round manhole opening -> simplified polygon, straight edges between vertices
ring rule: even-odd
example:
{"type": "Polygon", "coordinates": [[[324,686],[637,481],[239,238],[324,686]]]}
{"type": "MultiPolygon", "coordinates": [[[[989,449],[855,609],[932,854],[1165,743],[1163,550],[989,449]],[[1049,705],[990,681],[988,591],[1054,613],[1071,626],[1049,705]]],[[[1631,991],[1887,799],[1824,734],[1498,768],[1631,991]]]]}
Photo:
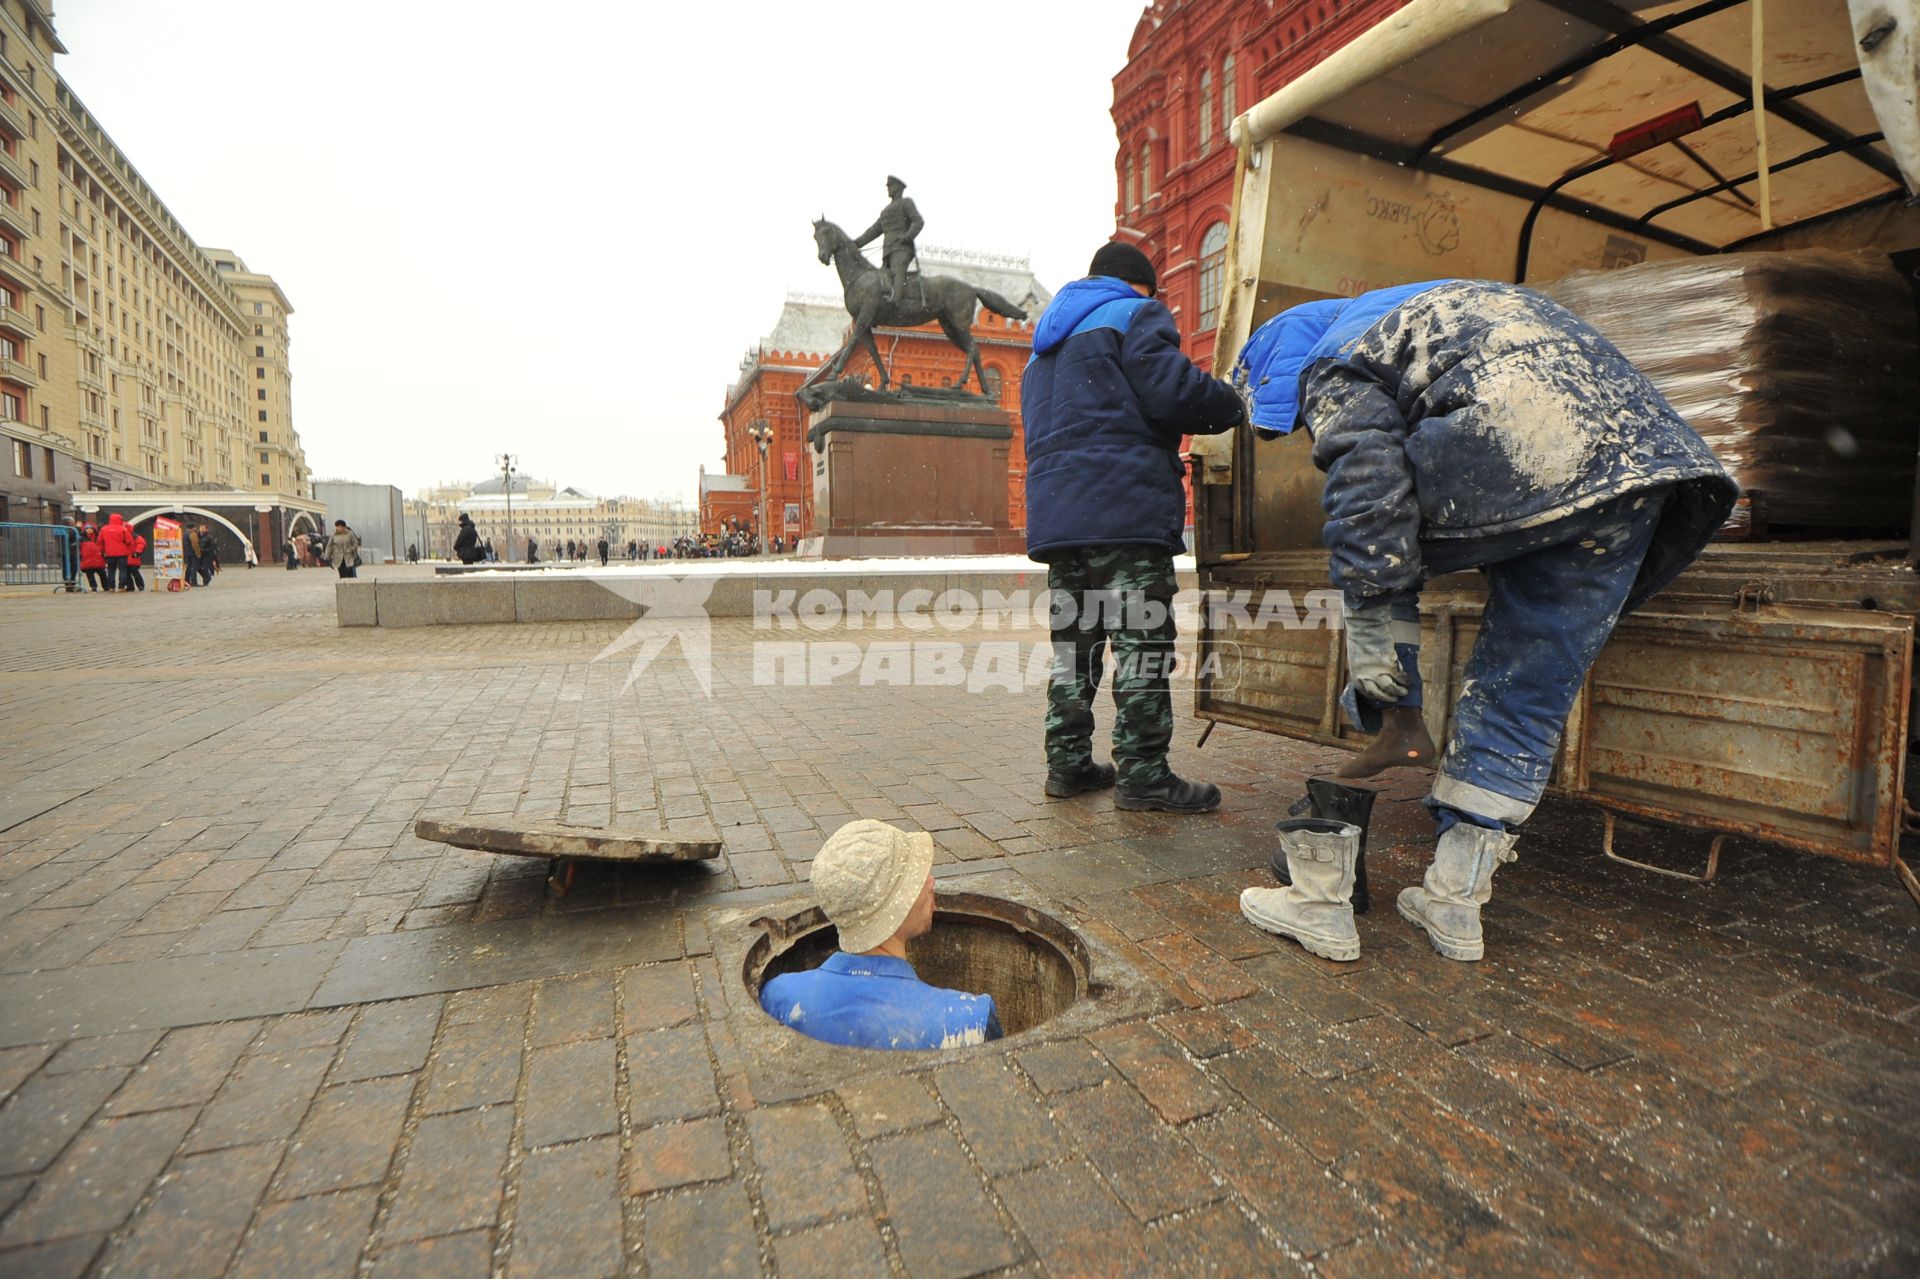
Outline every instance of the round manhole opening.
{"type": "MultiPolygon", "coordinates": [[[[938,894],[931,932],[909,943],[908,958],[920,979],[937,987],[992,996],[1004,1034],[1011,1036],[1044,1024],[1090,992],[1090,963],[1086,945],[1061,921],[1021,903],[969,893],[938,894]]],[[[763,983],[779,974],[815,969],[839,948],[837,932],[817,906],[783,919],[762,921],[765,932],[747,952],[743,976],[757,1003],[763,983]]]]}

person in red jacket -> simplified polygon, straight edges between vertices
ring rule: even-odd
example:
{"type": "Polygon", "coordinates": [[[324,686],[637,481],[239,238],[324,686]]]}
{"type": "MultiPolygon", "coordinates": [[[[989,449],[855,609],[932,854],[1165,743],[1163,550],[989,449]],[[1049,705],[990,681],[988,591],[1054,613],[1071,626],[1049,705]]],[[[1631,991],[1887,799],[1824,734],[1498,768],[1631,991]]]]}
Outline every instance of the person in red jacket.
{"type": "Polygon", "coordinates": [[[124,581],[128,583],[122,589],[143,591],[146,589],[141,568],[142,558],[147,548],[147,539],[134,527],[129,525],[129,556],[126,564],[124,581]]]}
{"type": "Polygon", "coordinates": [[[87,580],[90,593],[110,588],[106,584],[106,565],[98,538],[98,530],[90,523],[82,526],[80,548],[80,567],[87,580]]]}
{"type": "Polygon", "coordinates": [[[128,558],[131,548],[131,530],[117,511],[109,516],[108,522],[100,531],[99,538],[101,550],[106,566],[107,590],[119,589],[126,579],[128,558]]]}

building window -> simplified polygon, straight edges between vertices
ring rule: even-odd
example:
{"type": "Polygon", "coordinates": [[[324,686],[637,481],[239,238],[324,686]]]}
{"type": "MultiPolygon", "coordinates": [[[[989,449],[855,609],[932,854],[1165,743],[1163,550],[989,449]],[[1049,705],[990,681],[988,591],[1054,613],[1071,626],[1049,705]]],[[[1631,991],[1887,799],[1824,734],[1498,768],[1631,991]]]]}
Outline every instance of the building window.
{"type": "Polygon", "coordinates": [[[263,345],[256,345],[256,358],[263,358],[265,353],[263,345]]]}
{"type": "Polygon", "coordinates": [[[258,420],[264,422],[268,420],[268,415],[267,410],[258,410],[258,420]]]}
{"type": "Polygon", "coordinates": [[[1153,194],[1152,141],[1143,141],[1140,151],[1140,185],[1141,199],[1143,203],[1149,201],[1153,194]]]}
{"type": "Polygon", "coordinates": [[[1003,377],[1001,372],[997,367],[987,366],[982,369],[981,378],[985,392],[990,398],[998,399],[1001,393],[1003,382],[1003,377]]]}
{"type": "Polygon", "coordinates": [[[1201,155],[1206,155],[1211,149],[1213,142],[1214,125],[1213,106],[1213,85],[1211,71],[1202,71],[1200,82],[1200,98],[1198,116],[1198,148],[1201,155]]]}
{"type": "Polygon", "coordinates": [[[1232,54],[1228,53],[1223,60],[1221,78],[1220,112],[1222,129],[1229,128],[1236,114],[1235,62],[1232,54]]]}
{"type": "Polygon", "coordinates": [[[267,399],[267,394],[265,388],[258,388],[256,394],[257,400],[264,401],[267,399]]]}
{"type": "Polygon", "coordinates": [[[256,315],[264,315],[264,304],[260,302],[254,302],[252,305],[252,313],[256,315]]]}
{"type": "Polygon", "coordinates": [[[1130,155],[1125,162],[1125,207],[1129,210],[1137,210],[1139,206],[1136,172],[1134,159],[1130,155]]]}
{"type": "Polygon", "coordinates": [[[1216,222],[1207,229],[1201,240],[1198,331],[1207,331],[1216,327],[1221,297],[1224,267],[1224,255],[1227,243],[1227,228],[1224,222],[1216,222]]]}
{"type": "Polygon", "coordinates": [[[12,441],[13,463],[15,476],[32,479],[32,460],[31,447],[24,442],[12,441]]]}
{"type": "Polygon", "coordinates": [[[270,462],[270,454],[264,450],[259,453],[259,460],[262,464],[266,464],[270,462]]]}
{"type": "Polygon", "coordinates": [[[264,486],[270,486],[271,482],[269,474],[262,472],[260,478],[260,483],[264,486]]]}
{"type": "Polygon", "coordinates": [[[0,419],[11,421],[23,421],[24,398],[11,390],[0,392],[0,419]]]}
{"type": "Polygon", "coordinates": [[[267,371],[264,367],[256,367],[256,378],[261,380],[265,379],[267,371]]]}
{"type": "Polygon", "coordinates": [[[269,436],[267,431],[259,431],[259,442],[264,443],[268,443],[269,436]]]}

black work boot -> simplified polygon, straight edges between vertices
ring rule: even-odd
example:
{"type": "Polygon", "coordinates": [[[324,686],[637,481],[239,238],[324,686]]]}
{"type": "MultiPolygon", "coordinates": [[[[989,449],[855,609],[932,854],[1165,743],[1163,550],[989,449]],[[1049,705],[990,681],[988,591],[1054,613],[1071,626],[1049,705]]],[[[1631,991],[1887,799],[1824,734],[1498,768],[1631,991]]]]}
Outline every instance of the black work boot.
{"type": "MultiPolygon", "coordinates": [[[[1351,900],[1355,915],[1367,913],[1371,906],[1365,859],[1367,827],[1377,792],[1366,788],[1354,787],[1314,777],[1307,782],[1308,795],[1295,802],[1288,811],[1293,818],[1305,815],[1344,822],[1358,827],[1360,833],[1356,862],[1356,878],[1351,900]]],[[[1285,886],[1291,882],[1284,852],[1275,852],[1270,865],[1278,882],[1285,886]]]]}
{"type": "Polygon", "coordinates": [[[1186,781],[1170,774],[1164,781],[1143,787],[1118,786],[1114,805],[1117,809],[1133,811],[1164,811],[1176,813],[1204,813],[1217,808],[1222,797],[1218,787],[1210,783],[1186,781]]]}
{"type": "Polygon", "coordinates": [[[1049,797],[1066,798],[1085,792],[1102,790],[1115,785],[1116,771],[1113,766],[1089,762],[1084,768],[1071,772],[1049,771],[1045,785],[1045,792],[1049,797]]]}

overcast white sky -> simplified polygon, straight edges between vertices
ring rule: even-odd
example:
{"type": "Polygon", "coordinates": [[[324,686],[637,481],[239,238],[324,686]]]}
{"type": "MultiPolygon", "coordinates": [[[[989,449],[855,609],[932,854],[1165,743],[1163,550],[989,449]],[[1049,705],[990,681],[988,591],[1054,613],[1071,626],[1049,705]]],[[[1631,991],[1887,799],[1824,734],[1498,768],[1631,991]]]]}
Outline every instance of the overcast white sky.
{"type": "Polygon", "coordinates": [[[971,0],[970,4],[601,0],[383,0],[366,6],[299,0],[55,0],[64,76],[200,244],[229,248],[278,280],[293,303],[294,420],[316,474],[417,488],[439,480],[481,479],[500,450],[517,451],[525,471],[605,493],[693,496],[697,466],[720,469],[719,410],[743,352],[772,327],[787,291],[833,292],[837,279],[814,259],[809,223],[821,212],[857,233],[879,212],[886,173],[900,172],[928,222],[922,242],[1028,255],[1049,288],[1076,277],[1113,225],[1111,86],[1144,0],[971,0]]]}

